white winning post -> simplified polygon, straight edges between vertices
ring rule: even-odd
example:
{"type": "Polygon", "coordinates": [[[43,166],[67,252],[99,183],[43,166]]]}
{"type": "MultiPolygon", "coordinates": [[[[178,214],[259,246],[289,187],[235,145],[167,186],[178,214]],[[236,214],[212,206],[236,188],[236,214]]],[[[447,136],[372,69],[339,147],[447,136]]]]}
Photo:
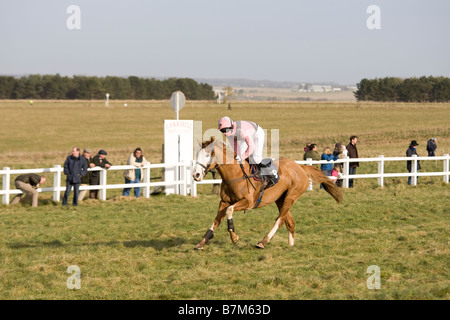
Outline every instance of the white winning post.
{"type": "Polygon", "coordinates": [[[105,106],[108,107],[109,105],[109,98],[110,94],[108,93],[106,93],[106,97],[105,106]]]}
{"type": "MultiPolygon", "coordinates": [[[[193,159],[193,144],[194,124],[194,120],[179,120],[179,112],[184,106],[186,100],[184,94],[180,91],[175,91],[172,95],[170,101],[172,107],[176,113],[176,120],[164,120],[164,160],[165,164],[178,164],[184,162],[191,162],[193,159]]],[[[184,181],[183,186],[177,185],[167,185],[165,189],[166,195],[173,194],[178,194],[187,195],[187,180],[190,179],[191,172],[190,168],[187,170],[183,170],[179,165],[171,167],[166,167],[164,171],[164,178],[166,183],[183,180],[184,181]]]]}

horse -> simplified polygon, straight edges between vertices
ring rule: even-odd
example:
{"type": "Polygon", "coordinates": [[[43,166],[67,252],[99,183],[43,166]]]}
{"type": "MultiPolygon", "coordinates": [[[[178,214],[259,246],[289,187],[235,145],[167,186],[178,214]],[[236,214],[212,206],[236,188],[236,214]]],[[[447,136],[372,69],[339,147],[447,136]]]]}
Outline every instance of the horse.
{"type": "Polygon", "coordinates": [[[294,246],[294,231],[295,225],[290,208],[307,189],[311,180],[316,183],[321,183],[325,191],[331,195],[339,204],[343,198],[341,190],[334,182],[314,166],[307,166],[301,165],[288,158],[282,158],[274,162],[274,166],[278,167],[279,181],[274,185],[264,190],[263,197],[259,198],[260,192],[263,182],[251,173],[250,164],[246,161],[239,163],[235,158],[235,153],[223,141],[215,140],[212,136],[211,140],[203,142],[196,156],[196,162],[193,168],[193,179],[200,182],[208,172],[215,169],[220,175],[222,179],[219,208],[213,223],[199,243],[193,248],[201,251],[213,236],[215,231],[226,215],[227,216],[228,230],[232,243],[236,244],[240,238],[235,231],[233,220],[233,213],[237,211],[250,210],[267,206],[275,202],[278,208],[279,213],[274,225],[270,231],[261,241],[256,244],[257,248],[263,249],[269,242],[279,228],[284,222],[289,232],[288,237],[288,246],[294,246]]]}

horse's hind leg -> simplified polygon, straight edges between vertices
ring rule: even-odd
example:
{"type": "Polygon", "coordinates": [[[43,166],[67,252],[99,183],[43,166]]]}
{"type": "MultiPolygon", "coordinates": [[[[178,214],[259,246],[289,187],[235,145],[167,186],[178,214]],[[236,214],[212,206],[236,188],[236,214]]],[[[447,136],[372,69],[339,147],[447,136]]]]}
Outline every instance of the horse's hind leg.
{"type": "Polygon", "coordinates": [[[271,239],[283,222],[282,218],[279,216],[276,220],[275,224],[271,230],[264,238],[262,241],[256,244],[256,247],[262,249],[269,243],[271,239]]]}
{"type": "Polygon", "coordinates": [[[294,244],[294,235],[295,223],[291,214],[289,210],[288,212],[285,223],[287,228],[289,232],[288,241],[289,246],[293,246],[294,244]]]}
{"type": "Polygon", "coordinates": [[[289,231],[289,245],[293,245],[294,241],[293,235],[294,233],[294,228],[295,224],[289,210],[292,205],[296,200],[289,199],[285,193],[281,198],[276,201],[279,211],[279,215],[273,227],[269,233],[265,236],[263,240],[256,245],[257,248],[263,249],[270,241],[280,226],[285,222],[287,227],[289,231]]]}

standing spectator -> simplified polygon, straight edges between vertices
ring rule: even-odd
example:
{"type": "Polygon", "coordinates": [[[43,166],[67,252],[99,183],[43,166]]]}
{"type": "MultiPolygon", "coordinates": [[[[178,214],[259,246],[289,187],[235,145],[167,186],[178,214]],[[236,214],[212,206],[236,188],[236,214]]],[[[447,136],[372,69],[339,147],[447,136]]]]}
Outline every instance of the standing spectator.
{"type": "MultiPolygon", "coordinates": [[[[333,151],[333,155],[338,156],[339,159],[342,159],[348,156],[348,152],[345,146],[340,143],[336,143],[333,151]]],[[[333,168],[336,172],[335,175],[339,178],[335,181],[338,186],[338,187],[342,187],[343,180],[341,179],[340,179],[343,173],[343,163],[335,163],[333,168]]]]}
{"type": "Polygon", "coordinates": [[[82,177],[86,175],[87,173],[88,166],[85,158],[80,155],[80,148],[75,146],[72,150],[72,155],[68,156],[64,164],[64,174],[67,176],[66,181],[66,190],[62,201],[62,205],[66,206],[73,185],[74,191],[73,202],[73,206],[77,206],[78,204],[79,187],[82,181],[82,177]]]}
{"type": "MultiPolygon", "coordinates": [[[[350,142],[346,147],[348,154],[349,158],[358,158],[358,152],[356,144],[357,144],[358,138],[357,136],[351,136],[350,138],[350,142]]],[[[349,174],[352,175],[356,174],[356,168],[359,167],[359,162],[350,162],[349,165],[349,174]]],[[[349,179],[349,188],[352,188],[353,186],[354,179],[349,179]]]]}
{"type": "Polygon", "coordinates": [[[310,149],[311,143],[309,142],[307,142],[304,148],[304,153],[308,153],[306,152],[310,151],[310,149]]]}
{"type": "Polygon", "coordinates": [[[310,143],[310,150],[305,153],[303,159],[306,160],[309,158],[313,160],[321,161],[321,158],[318,152],[317,151],[317,145],[312,143],[311,145],[310,143]]]}
{"type": "MultiPolygon", "coordinates": [[[[321,156],[321,160],[334,161],[338,159],[338,155],[336,155],[332,154],[330,149],[331,148],[327,147],[326,148],[325,147],[321,156]]],[[[321,164],[321,169],[323,173],[327,176],[331,176],[331,172],[333,168],[333,163],[327,163],[325,164],[321,164]]]]}
{"type": "MultiPolygon", "coordinates": [[[[88,166],[88,169],[96,166],[93,164],[93,160],[91,156],[91,150],[87,148],[85,148],[82,155],[85,159],[88,166]]],[[[89,186],[92,172],[88,171],[86,175],[82,177],[80,186],[89,186]]],[[[82,190],[79,192],[78,201],[82,202],[88,190],[82,190]]]]}
{"type": "MultiPolygon", "coordinates": [[[[32,207],[38,207],[38,193],[36,189],[42,184],[46,182],[46,177],[31,173],[32,174],[25,174],[18,176],[15,180],[15,187],[20,190],[27,194],[27,197],[30,196],[32,197],[32,207]]],[[[23,194],[18,194],[12,199],[11,204],[15,204],[19,203],[21,198],[23,194]]]]}
{"type": "MultiPolygon", "coordinates": [[[[419,145],[414,139],[413,141],[411,141],[410,145],[406,152],[406,156],[408,157],[412,157],[412,155],[414,155],[418,156],[417,151],[415,147],[419,145]]],[[[412,168],[412,161],[407,161],[407,169],[411,174],[412,168]]],[[[420,163],[418,159],[417,162],[417,173],[421,168],[420,163]]],[[[411,176],[409,176],[408,179],[408,184],[411,185],[412,181],[411,176]]]]}
{"type": "Polygon", "coordinates": [[[437,138],[430,138],[432,139],[428,140],[426,149],[429,157],[431,156],[435,156],[435,151],[437,148],[437,138]]]}
{"type": "MultiPolygon", "coordinates": [[[[127,161],[127,165],[132,165],[138,168],[142,167],[148,163],[147,159],[143,156],[141,148],[136,148],[133,153],[129,156],[127,161]]],[[[124,172],[125,184],[139,183],[143,180],[142,169],[129,169],[124,172]]],[[[141,187],[134,187],[134,194],[137,199],[140,195],[141,187]]],[[[129,196],[131,188],[124,188],[122,196],[129,196]]]]}
{"type": "MultiPolygon", "coordinates": [[[[93,158],[92,163],[96,166],[106,169],[108,169],[111,167],[111,163],[106,159],[107,152],[104,150],[100,150],[97,155],[93,158]]],[[[100,183],[100,171],[92,171],[91,174],[90,184],[93,185],[99,185],[100,183]]],[[[97,199],[98,197],[98,189],[96,190],[90,190],[90,199],[97,199]]]]}

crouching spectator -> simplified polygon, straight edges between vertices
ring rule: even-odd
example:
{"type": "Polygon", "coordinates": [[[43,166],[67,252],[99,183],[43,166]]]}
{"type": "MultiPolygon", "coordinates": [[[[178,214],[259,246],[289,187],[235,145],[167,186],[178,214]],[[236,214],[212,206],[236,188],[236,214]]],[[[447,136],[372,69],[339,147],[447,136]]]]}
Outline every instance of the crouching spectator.
{"type": "MultiPolygon", "coordinates": [[[[18,176],[15,180],[15,187],[20,190],[27,194],[27,197],[30,196],[32,197],[32,207],[38,207],[38,193],[36,189],[42,184],[46,182],[46,177],[31,173],[32,174],[25,174],[18,176]]],[[[18,194],[12,199],[11,204],[15,204],[19,203],[23,194],[18,194]]]]}

